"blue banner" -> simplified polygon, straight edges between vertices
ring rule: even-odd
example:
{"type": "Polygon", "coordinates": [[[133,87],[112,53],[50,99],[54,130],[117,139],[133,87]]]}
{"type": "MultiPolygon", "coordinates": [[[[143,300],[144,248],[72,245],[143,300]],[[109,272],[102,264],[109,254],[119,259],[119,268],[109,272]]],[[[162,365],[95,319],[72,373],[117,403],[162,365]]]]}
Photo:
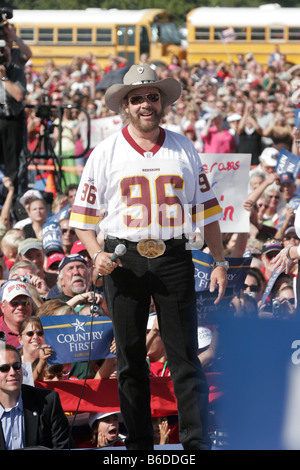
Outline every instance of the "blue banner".
{"type": "Polygon", "coordinates": [[[217,317],[215,314],[228,310],[231,301],[236,292],[238,296],[243,287],[251,262],[252,257],[236,258],[226,257],[226,259],[229,263],[229,268],[227,272],[227,278],[228,282],[225,294],[220,302],[216,306],[214,303],[218,294],[217,289],[214,293],[209,292],[210,278],[212,269],[213,259],[211,255],[198,250],[192,250],[195,269],[195,286],[197,297],[197,306],[198,324],[201,325],[210,323],[215,323],[217,317]]]}
{"type": "Polygon", "coordinates": [[[48,360],[48,364],[58,364],[80,362],[89,360],[89,351],[91,351],[90,360],[96,360],[115,356],[110,353],[110,346],[114,336],[111,319],[105,316],[95,317],[80,315],[59,315],[57,316],[48,316],[40,317],[42,322],[45,336],[45,343],[51,346],[54,352],[48,360]]]}
{"type": "Polygon", "coordinates": [[[48,219],[46,223],[43,226],[43,248],[47,256],[51,252],[63,252],[62,243],[62,235],[61,228],[58,222],[51,219],[48,219]]]}
{"type": "Polygon", "coordinates": [[[300,170],[300,161],[299,156],[293,154],[285,149],[281,149],[278,157],[276,166],[275,171],[279,176],[283,173],[291,173],[293,174],[295,179],[297,178],[300,170]]]}

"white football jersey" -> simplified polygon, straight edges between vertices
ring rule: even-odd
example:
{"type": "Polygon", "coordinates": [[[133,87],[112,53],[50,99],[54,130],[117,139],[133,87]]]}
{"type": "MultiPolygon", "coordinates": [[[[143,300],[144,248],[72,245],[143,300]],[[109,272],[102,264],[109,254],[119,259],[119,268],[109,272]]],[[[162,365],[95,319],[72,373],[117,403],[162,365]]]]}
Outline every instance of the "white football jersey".
{"type": "Polygon", "coordinates": [[[96,147],[89,157],[82,175],[70,218],[70,226],[82,229],[95,229],[99,221],[100,213],[106,212],[100,224],[102,234],[132,241],[150,238],[166,240],[195,232],[196,228],[219,219],[222,212],[214,193],[210,187],[199,156],[192,142],[185,136],[160,128],[160,136],[156,145],[149,152],[144,152],[131,137],[126,126],[122,131],[111,136],[96,147]]]}

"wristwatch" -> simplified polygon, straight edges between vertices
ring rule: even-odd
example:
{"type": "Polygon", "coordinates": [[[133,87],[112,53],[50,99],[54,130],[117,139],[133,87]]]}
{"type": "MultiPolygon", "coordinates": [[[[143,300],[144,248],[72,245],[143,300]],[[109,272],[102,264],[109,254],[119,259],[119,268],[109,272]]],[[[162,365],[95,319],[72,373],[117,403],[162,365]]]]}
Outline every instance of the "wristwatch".
{"type": "Polygon", "coordinates": [[[10,80],[6,77],[1,78],[1,81],[6,81],[10,80]]]}
{"type": "Polygon", "coordinates": [[[214,261],[212,267],[213,268],[220,266],[226,269],[226,271],[228,270],[229,266],[229,262],[227,261],[214,261]]]}

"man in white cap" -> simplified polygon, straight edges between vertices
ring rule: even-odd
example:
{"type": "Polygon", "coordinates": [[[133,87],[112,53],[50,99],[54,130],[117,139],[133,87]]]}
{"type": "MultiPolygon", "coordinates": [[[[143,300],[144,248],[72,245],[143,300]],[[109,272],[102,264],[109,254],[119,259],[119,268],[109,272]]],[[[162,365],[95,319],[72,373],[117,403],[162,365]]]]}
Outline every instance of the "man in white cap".
{"type": "Polygon", "coordinates": [[[146,64],[132,66],[125,75],[122,84],[113,85],[106,91],[105,102],[110,109],[125,116],[129,122],[122,130],[102,142],[91,154],[83,173],[71,214],[70,223],[75,228],[79,238],[87,249],[98,272],[103,278],[106,299],[114,327],[117,349],[118,382],[121,411],[127,431],[126,446],[128,450],[153,449],[153,430],[151,417],[149,377],[146,367],[146,350],[145,339],[151,296],[155,303],[161,335],[166,351],[178,405],[180,439],[185,450],[211,449],[211,443],[208,434],[208,389],[206,379],[197,356],[197,321],[194,282],[194,269],[191,250],[187,249],[187,237],[198,228],[204,227],[204,236],[215,261],[211,278],[211,292],[218,286],[217,303],[224,294],[227,281],[226,270],[228,266],[224,258],[218,219],[222,211],[209,184],[197,152],[188,137],[160,128],[161,119],[168,106],[173,104],[181,95],[181,84],[173,78],[159,79],[155,71],[146,64]],[[101,209],[107,212],[99,226],[105,237],[105,250],[101,248],[95,236],[101,209]],[[120,260],[111,260],[112,253],[119,244],[124,244],[127,250],[120,260]]]}
{"type": "Polygon", "coordinates": [[[0,319],[0,331],[3,331],[6,335],[6,342],[16,347],[20,346],[18,337],[20,324],[28,316],[32,315],[33,309],[33,304],[29,290],[24,282],[13,280],[8,280],[3,286],[0,293],[1,298],[0,301],[0,308],[2,315],[0,319]]]}

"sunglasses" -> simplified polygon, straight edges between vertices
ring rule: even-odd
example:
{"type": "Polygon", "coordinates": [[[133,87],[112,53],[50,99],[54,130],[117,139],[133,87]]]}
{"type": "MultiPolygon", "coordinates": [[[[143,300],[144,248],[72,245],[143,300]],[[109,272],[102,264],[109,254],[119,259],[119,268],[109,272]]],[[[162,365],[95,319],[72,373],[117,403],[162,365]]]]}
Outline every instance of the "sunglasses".
{"type": "Polygon", "coordinates": [[[158,102],[160,98],[160,94],[158,93],[148,93],[150,94],[132,96],[132,97],[129,98],[129,102],[133,105],[136,105],[141,104],[145,101],[145,97],[150,103],[153,103],[158,102]]]}
{"type": "Polygon", "coordinates": [[[25,306],[26,306],[26,307],[30,305],[30,300],[24,300],[26,299],[22,300],[24,299],[20,300],[13,300],[9,302],[12,307],[16,307],[20,305],[25,306]]]}
{"type": "Polygon", "coordinates": [[[9,371],[11,367],[15,370],[13,371],[19,371],[21,369],[22,365],[22,363],[20,362],[16,362],[12,364],[4,364],[0,366],[0,372],[5,373],[9,372],[9,371]]]}
{"type": "Polygon", "coordinates": [[[74,229],[64,229],[66,228],[62,229],[62,234],[66,234],[68,232],[72,235],[76,235],[76,233],[74,229]]]}
{"type": "Polygon", "coordinates": [[[38,331],[28,331],[22,334],[29,336],[27,337],[33,337],[35,333],[39,336],[40,336],[40,337],[44,335],[44,332],[40,330],[38,331]]]}
{"type": "Polygon", "coordinates": [[[244,290],[248,288],[250,288],[250,291],[253,292],[258,292],[259,290],[259,286],[254,285],[250,285],[244,284],[244,290]]]}

